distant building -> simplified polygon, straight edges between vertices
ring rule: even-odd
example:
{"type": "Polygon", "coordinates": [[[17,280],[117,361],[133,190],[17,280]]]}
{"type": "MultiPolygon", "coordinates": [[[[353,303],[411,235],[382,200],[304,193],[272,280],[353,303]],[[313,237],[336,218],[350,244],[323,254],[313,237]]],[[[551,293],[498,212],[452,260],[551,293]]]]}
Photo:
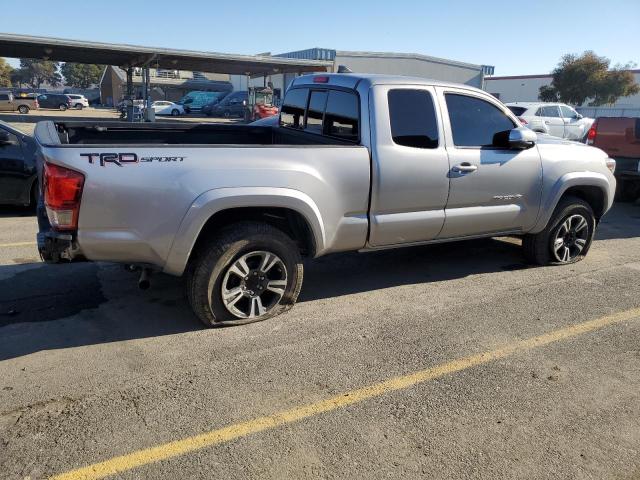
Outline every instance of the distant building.
{"type": "MultiPolygon", "coordinates": [[[[190,91],[231,91],[233,87],[229,80],[229,74],[206,73],[177,70],[152,69],[150,70],[151,88],[151,99],[156,100],[164,100],[177,101],[190,91]]],[[[100,95],[102,104],[112,106],[120,102],[126,93],[126,72],[122,68],[107,65],[100,80],[100,95]]],[[[142,70],[136,67],[133,72],[133,85],[136,98],[142,98],[142,70]]]]}
{"type": "MultiPolygon", "coordinates": [[[[355,73],[392,74],[421,77],[460,83],[482,88],[484,76],[487,72],[493,73],[493,67],[472,64],[418,54],[405,53],[343,51],[320,48],[307,49],[280,54],[273,56],[313,60],[324,60],[333,62],[333,71],[336,72],[340,66],[345,66],[355,73]]],[[[297,75],[293,74],[280,74],[265,78],[257,78],[250,81],[251,86],[258,86],[271,82],[275,89],[284,91],[297,75]]],[[[235,89],[247,89],[245,77],[237,76],[231,76],[231,81],[235,89]]]]}
{"type": "MultiPolygon", "coordinates": [[[[485,90],[501,100],[503,103],[514,102],[524,102],[539,101],[538,97],[540,87],[551,84],[553,76],[546,74],[540,75],[500,76],[487,77],[485,80],[485,90]]],[[[621,115],[636,116],[640,115],[640,94],[632,96],[619,98],[614,104],[600,107],[589,107],[586,101],[584,105],[579,106],[581,113],[591,116],[607,115],[614,116],[621,115]]],[[[640,83],[640,70],[631,70],[635,78],[636,83],[640,83]]]]}

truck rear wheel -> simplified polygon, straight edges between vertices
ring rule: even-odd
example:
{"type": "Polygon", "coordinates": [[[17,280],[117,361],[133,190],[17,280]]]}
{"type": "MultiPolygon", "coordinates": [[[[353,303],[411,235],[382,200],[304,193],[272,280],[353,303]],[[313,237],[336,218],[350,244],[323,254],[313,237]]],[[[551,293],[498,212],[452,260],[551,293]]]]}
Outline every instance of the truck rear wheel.
{"type": "Polygon", "coordinates": [[[595,228],[595,217],[592,209],[588,203],[578,197],[568,196],[560,201],[547,225],[544,230],[536,234],[529,234],[524,236],[522,244],[524,256],[531,264],[546,265],[559,265],[575,263],[583,259],[587,254],[593,239],[595,228]]]}
{"type": "Polygon", "coordinates": [[[227,227],[205,241],[191,259],[187,272],[187,296],[194,312],[204,324],[211,327],[229,325],[238,325],[265,320],[284,312],[294,305],[300,292],[303,279],[303,267],[298,247],[292,239],[280,230],[267,224],[255,222],[241,222],[227,227]]]}

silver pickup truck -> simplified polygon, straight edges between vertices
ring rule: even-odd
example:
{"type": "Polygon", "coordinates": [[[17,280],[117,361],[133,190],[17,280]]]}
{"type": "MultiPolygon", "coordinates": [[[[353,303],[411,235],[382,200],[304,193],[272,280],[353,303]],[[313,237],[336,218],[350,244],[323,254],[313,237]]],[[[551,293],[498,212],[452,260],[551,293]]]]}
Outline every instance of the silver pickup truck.
{"type": "Polygon", "coordinates": [[[42,162],[42,189],[46,214],[40,214],[39,251],[47,262],[83,260],[120,262],[140,266],[143,278],[151,270],[186,277],[187,296],[196,314],[208,327],[267,319],[292,307],[302,287],[304,257],[317,257],[338,251],[366,251],[491,236],[521,235],[525,259],[536,264],[568,264],[582,259],[589,250],[596,225],[611,206],[615,189],[614,162],[598,148],[537,134],[521,126],[514,114],[489,94],[467,86],[407,77],[346,74],[299,76],[287,90],[277,126],[194,124],[133,124],[100,122],[40,122],[35,130],[42,162]]]}

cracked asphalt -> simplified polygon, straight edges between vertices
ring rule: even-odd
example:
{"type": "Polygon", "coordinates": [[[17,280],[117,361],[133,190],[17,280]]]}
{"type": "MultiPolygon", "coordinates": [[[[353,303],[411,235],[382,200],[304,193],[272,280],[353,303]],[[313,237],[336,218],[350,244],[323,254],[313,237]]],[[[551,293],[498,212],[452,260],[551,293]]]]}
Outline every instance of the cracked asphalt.
{"type": "MultiPolygon", "coordinates": [[[[588,259],[573,266],[533,268],[523,264],[518,239],[493,239],[364,254],[332,255],[307,264],[301,302],[285,315],[255,325],[211,330],[202,328],[184,300],[181,279],[157,275],[148,291],[136,290],[137,277],[112,264],[43,265],[39,262],[34,244],[36,221],[27,211],[0,210],[0,479],[38,479],[307,404],[577,324],[640,307],[640,205],[617,204],[601,224],[588,259]]],[[[157,462],[144,463],[116,474],[114,478],[184,478],[267,479],[341,478],[640,479],[640,321],[639,317],[449,374],[367,400],[157,462]]]]}

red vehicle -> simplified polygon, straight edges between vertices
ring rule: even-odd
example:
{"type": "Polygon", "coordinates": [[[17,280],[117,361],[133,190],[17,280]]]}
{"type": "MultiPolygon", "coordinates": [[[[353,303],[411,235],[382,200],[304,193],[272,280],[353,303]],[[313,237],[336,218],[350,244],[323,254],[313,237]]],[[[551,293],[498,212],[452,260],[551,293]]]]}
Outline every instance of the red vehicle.
{"type": "Polygon", "coordinates": [[[603,150],[612,158],[616,160],[615,175],[618,181],[618,199],[625,201],[632,201],[640,196],[640,118],[620,117],[599,117],[593,124],[587,135],[587,143],[603,150]]]}
{"type": "Polygon", "coordinates": [[[277,106],[273,105],[273,89],[266,87],[250,87],[248,93],[248,99],[246,111],[246,120],[250,122],[276,115],[278,114],[279,110],[277,106]]]}

